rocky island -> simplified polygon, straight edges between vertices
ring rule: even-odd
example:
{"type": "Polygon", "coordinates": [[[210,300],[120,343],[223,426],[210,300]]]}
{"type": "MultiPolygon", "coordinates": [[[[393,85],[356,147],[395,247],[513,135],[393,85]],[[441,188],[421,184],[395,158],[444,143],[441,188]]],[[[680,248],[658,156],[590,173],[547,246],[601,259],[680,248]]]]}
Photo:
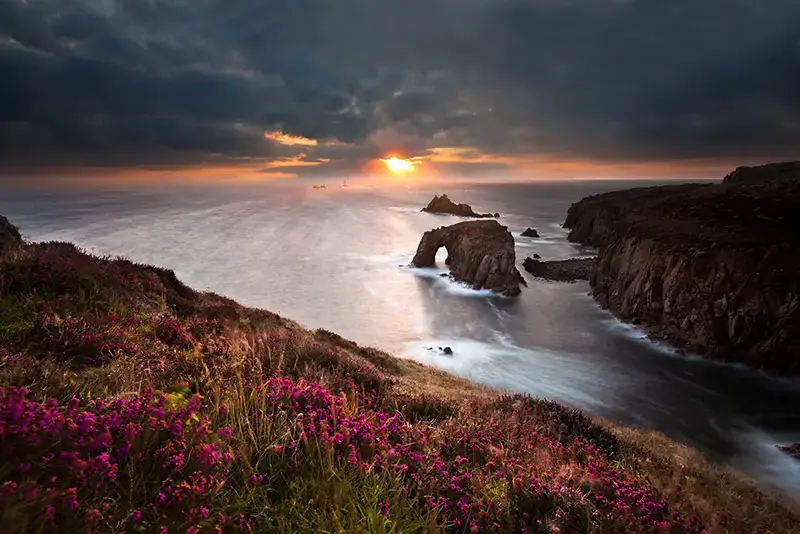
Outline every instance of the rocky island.
{"type": "Polygon", "coordinates": [[[516,260],[513,236],[508,232],[507,228],[496,221],[467,221],[425,232],[418,246],[412,265],[416,267],[429,267],[435,265],[435,258],[437,251],[444,246],[448,253],[446,264],[450,266],[452,277],[456,280],[467,284],[476,289],[488,289],[507,296],[515,296],[520,294],[521,275],[515,265],[516,260]]]}
{"type": "Polygon", "coordinates": [[[738,168],[719,183],[649,187],[590,196],[570,206],[564,226],[571,229],[568,240],[599,248],[597,268],[591,280],[595,298],[620,318],[643,326],[654,337],[686,350],[720,360],[744,363],[752,367],[786,375],[800,375],[800,162],[738,168]]]}
{"type": "Polygon", "coordinates": [[[470,205],[461,203],[455,204],[445,193],[440,196],[436,194],[426,207],[420,211],[436,214],[446,214],[472,218],[499,218],[499,213],[490,213],[480,214],[475,212],[470,205]]]}

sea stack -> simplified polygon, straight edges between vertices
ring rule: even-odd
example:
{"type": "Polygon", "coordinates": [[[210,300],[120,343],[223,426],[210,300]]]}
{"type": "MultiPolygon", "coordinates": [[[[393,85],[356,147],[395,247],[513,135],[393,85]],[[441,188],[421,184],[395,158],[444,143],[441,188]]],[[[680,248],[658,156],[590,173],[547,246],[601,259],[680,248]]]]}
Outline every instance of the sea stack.
{"type": "Polygon", "coordinates": [[[463,282],[476,289],[488,289],[507,296],[515,296],[520,294],[521,275],[515,265],[515,253],[513,236],[497,220],[489,221],[467,221],[425,232],[420,242],[411,264],[416,267],[428,267],[434,265],[437,251],[444,246],[448,253],[446,262],[450,267],[452,276],[455,280],[463,282]]]}
{"type": "Polygon", "coordinates": [[[499,218],[499,213],[492,214],[488,213],[480,214],[475,212],[470,205],[461,203],[457,204],[450,200],[446,194],[436,195],[422,211],[437,214],[446,214],[474,218],[499,218]]]}

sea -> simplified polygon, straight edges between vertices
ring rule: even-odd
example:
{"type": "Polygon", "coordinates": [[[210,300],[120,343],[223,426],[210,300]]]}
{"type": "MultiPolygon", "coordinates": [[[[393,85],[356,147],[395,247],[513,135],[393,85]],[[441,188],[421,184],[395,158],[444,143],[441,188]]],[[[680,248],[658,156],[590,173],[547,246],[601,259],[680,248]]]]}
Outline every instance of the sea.
{"type": "Polygon", "coordinates": [[[653,429],[700,449],[715,461],[741,473],[764,487],[797,499],[800,494],[800,463],[777,449],[776,445],[800,441],[800,384],[736,366],[711,362],[650,341],[640,330],[616,319],[591,299],[589,284],[544,281],[525,275],[528,285],[517,299],[468,288],[439,275],[448,271],[443,248],[434,268],[416,269],[408,266],[424,231],[457,222],[457,218],[420,212],[434,194],[446,192],[454,201],[470,203],[477,212],[496,212],[516,240],[517,265],[536,252],[546,260],[593,256],[596,251],[568,242],[563,223],[569,205],[589,194],[655,184],[651,181],[580,180],[521,183],[464,181],[378,184],[329,182],[326,188],[313,189],[305,180],[281,180],[268,182],[172,183],[79,187],[43,186],[0,189],[0,212],[19,227],[26,240],[72,242],[96,254],[108,254],[170,268],[188,285],[228,296],[246,305],[267,309],[298,321],[308,328],[325,328],[364,345],[376,347],[402,358],[410,358],[496,388],[551,399],[621,423],[653,429]],[[530,226],[541,235],[532,239],[519,235],[530,226]],[[453,354],[446,354],[438,347],[450,347],[453,354]]]}

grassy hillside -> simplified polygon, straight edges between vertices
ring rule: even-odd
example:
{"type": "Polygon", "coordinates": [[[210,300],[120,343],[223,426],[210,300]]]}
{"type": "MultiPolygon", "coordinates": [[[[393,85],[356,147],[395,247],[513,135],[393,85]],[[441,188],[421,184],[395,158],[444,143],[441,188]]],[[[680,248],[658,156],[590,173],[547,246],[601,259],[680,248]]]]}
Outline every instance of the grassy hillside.
{"type": "Polygon", "coordinates": [[[218,295],[197,292],[180,283],[171,271],[87,254],[66,243],[41,243],[0,249],[0,532],[287,532],[800,532],[800,517],[738,479],[709,467],[698,454],[652,433],[610,427],[572,409],[526,396],[501,394],[424,366],[360,346],[324,330],[311,331],[267,311],[246,308],[218,295]]]}

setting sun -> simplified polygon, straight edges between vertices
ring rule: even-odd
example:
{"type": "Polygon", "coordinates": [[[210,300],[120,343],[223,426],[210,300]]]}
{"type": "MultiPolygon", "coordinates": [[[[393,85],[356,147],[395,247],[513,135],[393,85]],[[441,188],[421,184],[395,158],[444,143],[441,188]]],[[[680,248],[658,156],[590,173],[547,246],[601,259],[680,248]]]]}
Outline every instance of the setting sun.
{"type": "Polygon", "coordinates": [[[401,159],[393,156],[387,159],[382,159],[388,170],[394,174],[401,174],[410,172],[414,170],[414,163],[408,160],[401,159]]]}

